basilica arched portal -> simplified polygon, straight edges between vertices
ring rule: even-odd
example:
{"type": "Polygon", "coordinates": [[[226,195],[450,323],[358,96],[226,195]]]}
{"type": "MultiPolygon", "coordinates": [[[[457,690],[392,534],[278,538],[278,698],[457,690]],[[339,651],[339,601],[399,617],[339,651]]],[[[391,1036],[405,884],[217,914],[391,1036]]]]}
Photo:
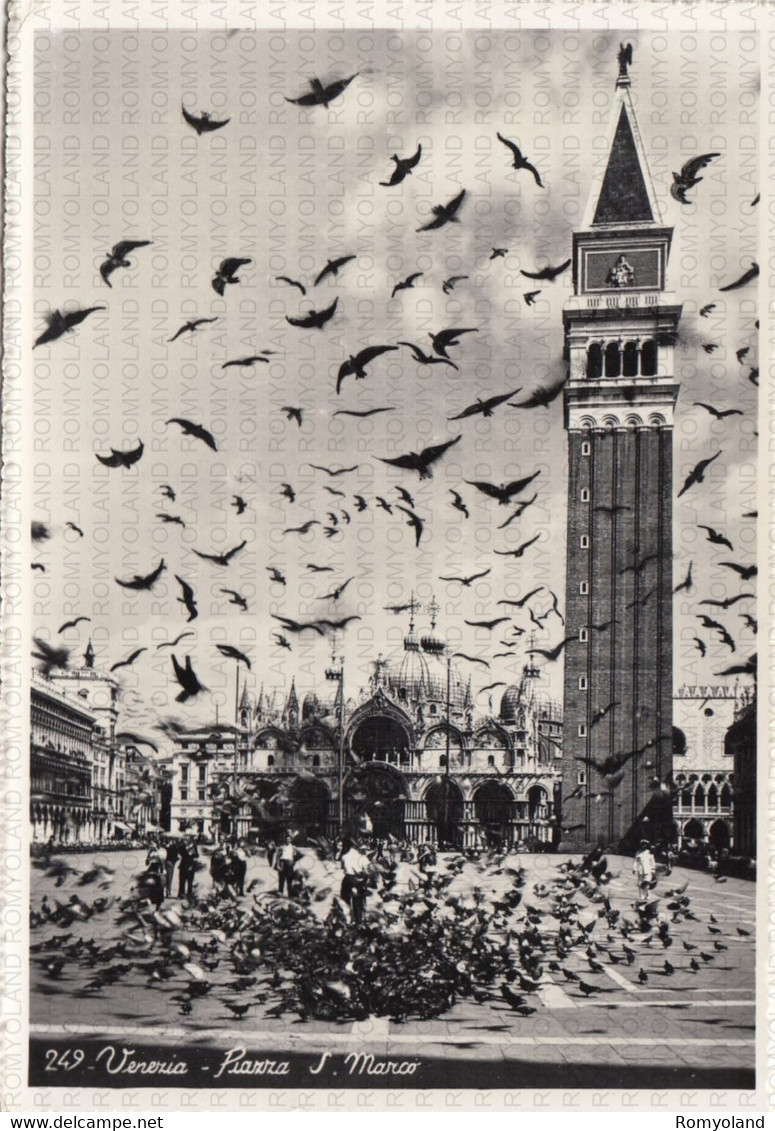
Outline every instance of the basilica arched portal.
{"type": "Polygon", "coordinates": [[[506,786],[497,782],[485,782],[476,791],[473,799],[476,816],[488,843],[493,844],[504,845],[509,842],[511,829],[510,827],[514,812],[514,797],[506,786]]]}
{"type": "Polygon", "coordinates": [[[440,847],[462,847],[464,839],[463,821],[464,817],[464,800],[460,787],[450,778],[445,777],[431,785],[425,796],[427,818],[435,829],[437,842],[440,847]]]}
{"type": "Polygon", "coordinates": [[[411,739],[406,729],[398,719],[386,714],[373,714],[367,716],[355,726],[350,737],[350,748],[360,761],[382,761],[397,765],[408,756],[411,745],[411,739]]]}
{"type": "Polygon", "coordinates": [[[401,839],[405,833],[405,808],[408,792],[404,777],[391,766],[374,762],[364,762],[352,769],[345,780],[343,789],[345,830],[349,836],[373,835],[377,840],[391,835],[401,839]]]}
{"type": "Polygon", "coordinates": [[[294,782],[289,795],[291,817],[294,827],[302,831],[305,836],[320,836],[326,834],[329,810],[329,792],[323,781],[299,778],[294,782]]]}

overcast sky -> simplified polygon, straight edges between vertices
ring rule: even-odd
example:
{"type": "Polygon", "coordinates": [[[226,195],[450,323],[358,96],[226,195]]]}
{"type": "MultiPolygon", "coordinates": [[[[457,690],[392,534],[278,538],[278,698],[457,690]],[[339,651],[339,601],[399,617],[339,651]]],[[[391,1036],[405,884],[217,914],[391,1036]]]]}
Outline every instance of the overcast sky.
{"type": "MultiPolygon", "coordinates": [[[[234,666],[218,657],[216,642],[232,642],[252,658],[247,687],[319,687],[332,642],[307,631],[285,651],[273,640],[272,612],[294,617],[358,615],[345,635],[348,695],[366,682],[377,652],[399,661],[408,619],[384,613],[384,605],[438,599],[440,628],[462,652],[489,657],[503,636],[462,623],[499,614],[496,601],[544,584],[563,598],[566,467],[562,401],[527,412],[501,405],[490,419],[448,420],[477,398],[511,392],[516,400],[563,377],[562,306],[572,292],[570,271],[553,283],[533,283],[519,273],[566,260],[605,153],[621,35],[527,31],[518,35],[417,33],[45,34],[36,39],[35,332],[53,307],[105,305],[68,336],[34,351],[31,366],[36,422],[33,517],[51,525],[51,539],[35,547],[33,631],[82,651],[91,633],[99,667],[108,667],[141,646],[150,649],[120,675],[138,729],[166,713],[190,722],[233,710],[234,666]],[[475,329],[449,350],[457,367],[418,365],[404,345],[372,361],[364,380],[335,381],[341,361],[366,345],[413,342],[430,351],[430,333],[454,326],[475,329]],[[511,512],[463,481],[501,482],[535,473],[536,502],[504,531],[496,528],[511,512]],[[426,480],[378,461],[460,437],[426,480]],[[189,655],[208,693],[186,708],[176,704],[169,653],[189,655]],[[293,106],[315,75],[325,83],[356,76],[330,109],[293,106]],[[152,239],[105,286],[97,271],[106,251],[121,239],[152,239]],[[418,550],[405,513],[379,509],[375,496],[400,505],[399,485],[408,490],[426,527],[418,550]],[[211,287],[213,273],[225,255],[251,258],[222,299],[211,287]],[[108,470],[94,457],[142,440],[146,451],[131,469],[108,470]],[[336,313],[323,330],[294,328],[285,321],[338,299],[336,313]],[[416,230],[464,188],[458,222],[428,233],[416,230]],[[124,591],[113,580],[151,572],[163,557],[167,568],[151,593],[124,591]],[[527,171],[515,172],[496,131],[515,141],[540,172],[542,189],[527,171]],[[182,118],[181,104],[230,123],[200,138],[182,118]],[[164,422],[175,415],[205,426],[216,438],[217,452],[164,422]],[[410,156],[420,144],[422,159],[402,184],[388,188],[393,155],[410,156]],[[176,574],[194,586],[200,617],[188,626],[176,574]],[[336,277],[311,285],[329,258],[356,255],[336,277]],[[224,361],[271,349],[270,363],[223,370],[224,361]],[[192,552],[220,552],[248,542],[225,569],[192,552]],[[217,317],[217,322],[168,342],[191,316],[217,317]],[[518,560],[494,555],[537,535],[539,540],[518,560]],[[469,588],[437,578],[492,570],[469,588]],[[196,633],[173,650],[154,647],[192,626],[196,633]],[[57,638],[59,624],[79,613],[93,618],[57,638]],[[355,578],[336,603],[318,599],[349,577],[355,578]],[[363,419],[331,414],[379,407],[393,410],[363,419]],[[246,596],[248,613],[230,604],[221,587],[246,596]],[[391,299],[392,286],[417,270],[423,275],[391,299]],[[452,508],[452,489],[461,492],[471,518],[452,508]],[[311,519],[321,521],[305,535],[282,533],[311,519]],[[357,470],[332,478],[309,464],[357,470]],[[441,283],[452,275],[467,275],[445,296],[441,283]],[[275,279],[279,274],[301,281],[308,295],[275,279]],[[162,512],[183,518],[185,528],[158,520],[162,512]],[[302,427],[281,409],[302,407],[302,427]],[[281,571],[288,584],[271,583],[268,566],[281,571]],[[279,492],[284,482],[297,492],[294,504],[279,492]],[[242,515],[230,503],[236,494],[248,503],[242,515]],[[521,296],[540,288],[535,306],[521,296]],[[313,574],[306,563],[334,568],[313,574]]],[[[722,450],[705,481],[675,505],[675,581],[693,564],[695,588],[676,603],[675,684],[706,682],[733,657],[706,631],[707,657],[693,647],[698,599],[741,592],[738,576],[718,562],[755,560],[755,523],[740,516],[755,508],[756,389],[747,377],[756,360],[756,286],[719,294],[757,258],[756,53],[752,36],[659,36],[633,35],[632,94],[665,225],[675,226],[668,280],[683,309],[676,360],[675,490],[697,461],[722,450]],[[672,169],[707,151],[717,153],[683,207],[669,196],[672,169]],[[735,551],[709,545],[697,522],[725,532],[735,551]],[[745,411],[717,422],[694,401],[745,411]]],[[[514,660],[493,660],[490,670],[463,665],[477,684],[518,679],[526,655],[517,647],[514,660]]],[[[736,608],[722,616],[744,658],[756,647],[736,608]]],[[[537,643],[550,647],[561,639],[562,625],[552,616],[537,643]]],[[[552,603],[546,587],[530,604],[540,613],[552,603]]],[[[560,698],[562,669],[556,663],[548,678],[560,698]]]]}

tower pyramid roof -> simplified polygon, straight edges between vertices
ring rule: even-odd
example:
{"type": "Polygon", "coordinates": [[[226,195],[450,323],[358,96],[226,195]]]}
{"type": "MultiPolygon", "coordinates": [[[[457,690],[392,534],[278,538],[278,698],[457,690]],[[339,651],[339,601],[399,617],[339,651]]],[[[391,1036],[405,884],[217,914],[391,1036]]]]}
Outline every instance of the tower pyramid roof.
{"type": "Polygon", "coordinates": [[[620,54],[620,72],[616,82],[610,121],[608,156],[603,170],[598,173],[591,193],[584,227],[597,227],[613,225],[630,226],[634,224],[661,224],[661,215],[638,127],[631,95],[628,69],[632,52],[623,45],[620,54]]]}

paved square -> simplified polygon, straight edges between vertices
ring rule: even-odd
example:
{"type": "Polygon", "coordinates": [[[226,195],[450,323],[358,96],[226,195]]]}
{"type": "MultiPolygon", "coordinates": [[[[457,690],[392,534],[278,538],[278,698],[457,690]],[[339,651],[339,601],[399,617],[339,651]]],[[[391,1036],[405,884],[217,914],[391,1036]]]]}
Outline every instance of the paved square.
{"type": "MultiPolygon", "coordinates": [[[[222,1050],[241,1045],[261,1055],[280,1050],[317,1056],[324,1049],[340,1054],[364,1051],[380,1058],[418,1059],[426,1066],[443,1062],[448,1078],[481,1079],[481,1086],[515,1086],[550,1081],[589,1087],[601,1080],[621,1086],[723,1086],[753,1087],[755,1015],[754,885],[732,877],[720,884],[709,874],[678,869],[658,882],[662,908],[669,902],[664,893],[685,884],[694,917],[670,925],[671,946],[664,947],[656,932],[636,932],[628,943],[632,958],[629,962],[621,932],[600,919],[591,933],[596,958],[577,945],[561,963],[553,958],[553,920],[547,915],[542,930],[548,945],[539,989],[524,995],[536,1012],[522,1017],[499,995],[497,980],[490,1001],[460,1001],[442,1018],[397,1023],[379,1017],[359,1022],[304,1021],[293,1015],[271,1016],[271,1003],[256,1001],[247,989],[236,996],[251,1003],[248,1017],[238,1022],[224,1003],[235,1000],[235,966],[224,943],[216,953],[217,966],[207,974],[214,987],[184,1015],[176,1001],[189,979],[181,967],[163,981],[148,976],[148,961],[132,963],[116,983],[86,990],[101,968],[83,948],[66,962],[60,975],[52,978],[45,968],[46,942],[62,932],[47,925],[32,930],[32,946],[45,945],[33,955],[31,1016],[33,1043],[76,1036],[81,1044],[112,1042],[161,1048],[222,1050]],[[595,988],[587,995],[579,987],[595,988]]],[[[105,913],[70,926],[66,947],[93,939],[102,947],[137,931],[133,924],[119,924],[115,904],[105,913]]],[[[109,893],[127,895],[145,860],[143,851],[96,856],[74,855],[66,859],[82,873],[97,859],[116,869],[109,893]]],[[[611,905],[631,919],[635,886],[629,858],[612,857],[611,905]]],[[[533,896],[533,885],[555,875],[566,857],[525,855],[520,861],[529,873],[523,901],[540,908],[550,902],[533,896]]],[[[60,888],[36,875],[33,908],[46,893],[49,904],[66,903],[75,892],[88,902],[93,899],[71,874],[60,888]]],[[[256,856],[249,862],[247,906],[273,889],[275,874],[256,856]]],[[[340,876],[336,863],[318,864],[327,898],[316,903],[317,913],[325,916],[340,876]]],[[[496,898],[510,882],[508,876],[485,870],[479,881],[487,899],[496,898]]],[[[183,942],[197,936],[188,910],[175,939],[183,942]]],[[[209,892],[209,876],[199,872],[200,893],[209,892]]],[[[163,906],[181,906],[174,898],[163,906]]]]}

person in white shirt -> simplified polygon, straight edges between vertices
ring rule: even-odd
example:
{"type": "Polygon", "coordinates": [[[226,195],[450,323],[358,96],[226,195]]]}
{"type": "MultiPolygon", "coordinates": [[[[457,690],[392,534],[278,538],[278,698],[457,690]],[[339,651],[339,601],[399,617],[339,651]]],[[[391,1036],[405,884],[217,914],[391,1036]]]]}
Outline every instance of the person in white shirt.
{"type": "Polygon", "coordinates": [[[370,863],[368,859],[351,840],[345,838],[342,848],[341,862],[344,873],[340,892],[342,900],[350,907],[354,923],[361,923],[365,905],[367,880],[370,863]]]}
{"type": "Polygon", "coordinates": [[[284,844],[276,849],[275,862],[278,874],[278,893],[282,895],[284,886],[289,897],[293,895],[293,885],[295,865],[298,853],[293,843],[293,834],[288,832],[285,837],[284,844]]]}
{"type": "Polygon", "coordinates": [[[656,862],[647,840],[642,840],[634,860],[633,871],[635,875],[640,899],[647,899],[656,875],[656,862]]]}
{"type": "Polygon", "coordinates": [[[408,850],[404,850],[396,862],[394,883],[392,889],[393,893],[397,895],[403,895],[407,894],[417,886],[417,880],[413,865],[412,853],[408,850]]]}

